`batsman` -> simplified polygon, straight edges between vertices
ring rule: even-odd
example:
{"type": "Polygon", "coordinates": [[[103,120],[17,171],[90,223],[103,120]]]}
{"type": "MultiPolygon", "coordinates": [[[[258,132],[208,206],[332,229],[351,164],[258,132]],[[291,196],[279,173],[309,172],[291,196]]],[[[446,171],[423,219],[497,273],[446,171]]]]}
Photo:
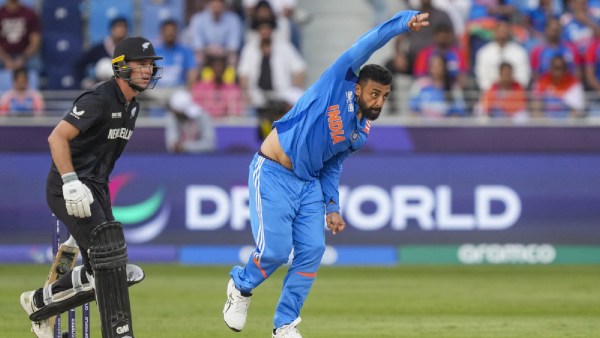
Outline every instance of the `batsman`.
{"type": "Polygon", "coordinates": [[[76,241],[80,249],[83,265],[75,268],[47,286],[36,290],[25,292],[21,295],[21,304],[32,322],[32,330],[38,337],[51,338],[53,325],[47,319],[96,298],[100,315],[102,338],[134,338],[128,286],[142,279],[143,273],[138,267],[133,275],[127,262],[127,249],[122,226],[113,216],[108,184],[110,175],[133,133],[136,121],[140,113],[136,96],[145,90],[153,88],[162,74],[162,68],[156,66],[155,61],[163,57],[157,56],[150,41],[142,37],[126,37],[115,46],[112,62],[114,77],[98,84],[75,99],[72,108],[55,127],[48,138],[52,159],[51,167],[47,178],[46,197],[50,209],[66,226],[76,241]],[[128,281],[128,274],[142,277],[128,281]]]}

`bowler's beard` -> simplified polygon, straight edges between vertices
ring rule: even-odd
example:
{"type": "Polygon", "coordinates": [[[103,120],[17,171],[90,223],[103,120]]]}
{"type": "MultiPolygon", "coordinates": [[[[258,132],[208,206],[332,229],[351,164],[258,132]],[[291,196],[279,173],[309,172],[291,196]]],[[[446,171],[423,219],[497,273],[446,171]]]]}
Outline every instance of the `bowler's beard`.
{"type": "Polygon", "coordinates": [[[371,121],[375,121],[379,116],[381,112],[381,108],[372,108],[367,106],[365,102],[360,98],[362,97],[358,97],[357,104],[358,102],[359,110],[362,114],[362,116],[366,118],[371,121]]]}

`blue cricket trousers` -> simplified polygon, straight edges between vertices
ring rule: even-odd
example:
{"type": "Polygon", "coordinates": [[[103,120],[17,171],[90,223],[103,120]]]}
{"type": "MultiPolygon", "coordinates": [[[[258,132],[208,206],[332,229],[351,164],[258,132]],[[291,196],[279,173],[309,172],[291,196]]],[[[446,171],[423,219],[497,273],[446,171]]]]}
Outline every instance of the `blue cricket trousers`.
{"type": "Polygon", "coordinates": [[[256,154],[250,166],[249,175],[249,204],[251,225],[256,247],[244,268],[237,266],[233,268],[230,274],[238,288],[243,292],[249,293],[271,275],[283,264],[287,263],[293,249],[293,259],[283,283],[283,287],[274,318],[274,328],[293,322],[297,318],[314,281],[325,249],[324,216],[325,212],[324,199],[319,180],[305,181],[300,179],[291,171],[275,162],[256,154]]]}

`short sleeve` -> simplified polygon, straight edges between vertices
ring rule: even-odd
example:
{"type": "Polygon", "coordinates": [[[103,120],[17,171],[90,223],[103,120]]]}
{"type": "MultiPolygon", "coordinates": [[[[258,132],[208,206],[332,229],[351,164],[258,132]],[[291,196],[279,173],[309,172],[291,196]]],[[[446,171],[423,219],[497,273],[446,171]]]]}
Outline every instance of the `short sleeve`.
{"type": "Polygon", "coordinates": [[[89,93],[83,95],[75,101],[69,112],[67,112],[63,119],[64,121],[68,122],[79,129],[82,133],[88,129],[98,120],[102,118],[103,114],[104,103],[102,99],[99,95],[93,93],[89,93]]]}

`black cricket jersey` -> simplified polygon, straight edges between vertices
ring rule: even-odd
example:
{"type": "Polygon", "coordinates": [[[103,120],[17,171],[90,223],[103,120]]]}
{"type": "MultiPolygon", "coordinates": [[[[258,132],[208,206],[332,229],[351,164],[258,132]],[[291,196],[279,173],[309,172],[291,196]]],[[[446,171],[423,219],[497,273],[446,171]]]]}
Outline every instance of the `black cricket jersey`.
{"type": "MultiPolygon", "coordinates": [[[[80,134],[69,142],[73,166],[79,178],[100,183],[108,183],[110,174],[133,133],[136,120],[139,114],[139,104],[134,97],[128,104],[115,79],[113,79],[98,84],[92,89],[83,93],[74,102],[70,111],[64,116],[63,120],[80,129],[80,134]]],[[[51,172],[59,177],[51,179],[62,186],[62,180],[54,163],[52,163],[51,172]]]]}

